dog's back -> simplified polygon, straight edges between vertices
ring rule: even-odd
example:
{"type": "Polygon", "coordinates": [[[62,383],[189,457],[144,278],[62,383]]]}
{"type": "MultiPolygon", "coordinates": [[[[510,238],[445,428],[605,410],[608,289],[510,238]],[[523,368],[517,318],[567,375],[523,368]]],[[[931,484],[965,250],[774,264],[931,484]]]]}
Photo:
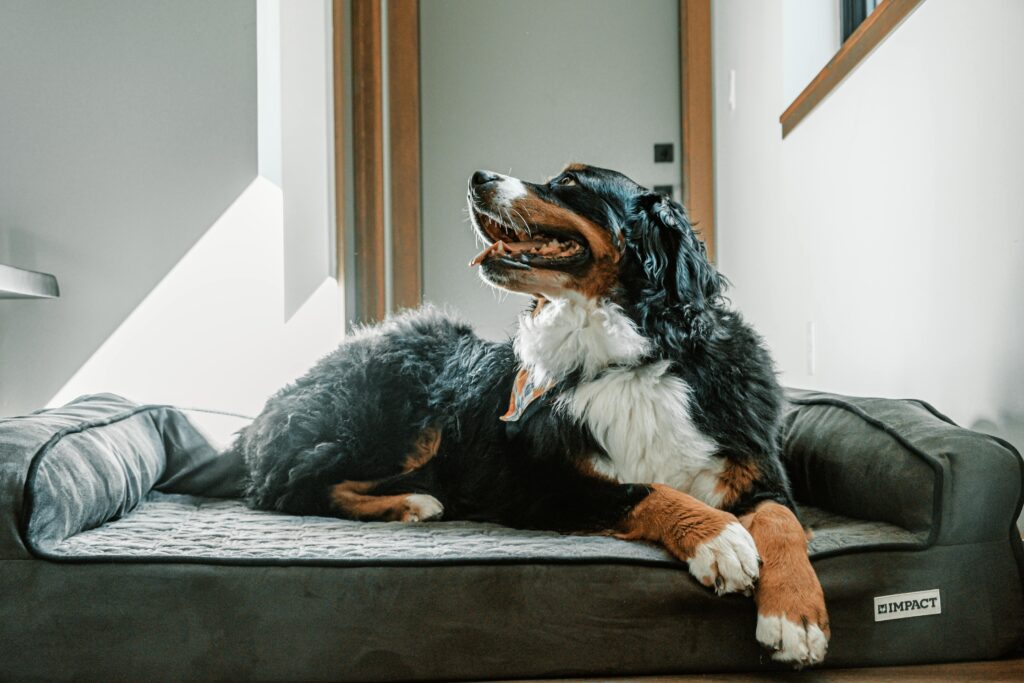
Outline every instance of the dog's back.
{"type": "Polygon", "coordinates": [[[332,514],[328,492],[330,484],[348,480],[378,480],[395,474],[395,463],[412,448],[423,428],[430,425],[429,405],[436,380],[458,349],[482,344],[469,327],[442,312],[429,307],[399,315],[378,326],[357,331],[310,369],[306,374],[271,397],[256,420],[240,432],[232,448],[244,456],[250,476],[245,496],[253,507],[299,514],[332,514]]]}

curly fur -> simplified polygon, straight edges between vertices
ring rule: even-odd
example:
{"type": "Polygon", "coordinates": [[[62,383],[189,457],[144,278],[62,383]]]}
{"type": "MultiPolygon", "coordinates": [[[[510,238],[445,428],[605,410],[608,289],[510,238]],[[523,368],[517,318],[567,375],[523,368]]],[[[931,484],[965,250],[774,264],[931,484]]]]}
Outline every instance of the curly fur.
{"type": "MultiPolygon", "coordinates": [[[[579,182],[572,193],[556,186],[522,183],[523,191],[601,226],[621,252],[615,287],[595,301],[571,295],[556,297],[535,318],[527,311],[515,340],[492,342],[479,339],[468,325],[432,307],[406,312],[353,334],[302,377],[270,398],[260,416],[240,433],[233,447],[244,455],[250,474],[247,497],[253,507],[303,514],[344,514],[331,505],[328,488],[343,481],[375,482],[375,493],[429,493],[443,503],[445,519],[482,519],[516,526],[580,530],[610,528],[650,490],[646,481],[630,485],[579,474],[609,461],[600,426],[565,408],[567,397],[610,372],[655,365],[686,393],[679,404],[693,430],[688,442],[671,443],[661,450],[701,443],[693,462],[753,463],[760,476],[729,508],[738,513],[767,498],[792,506],[788,483],[777,456],[782,396],[769,356],[759,336],[723,300],[727,282],[711,264],[682,207],[614,172],[590,168],[576,172],[579,182]],[[498,419],[506,410],[514,378],[523,366],[555,385],[539,409],[512,430],[498,419]],[[404,472],[402,462],[424,429],[437,428],[442,436],[438,455],[423,468],[404,472]]],[[[583,276],[568,268],[560,282],[583,276]]],[[[604,397],[604,415],[615,406],[604,397]]]]}
{"type": "Polygon", "coordinates": [[[547,184],[534,184],[482,171],[471,177],[469,197],[473,226],[488,246],[476,260],[483,278],[493,286],[534,296],[513,341],[492,342],[479,339],[468,325],[429,306],[355,332],[300,379],[278,392],[233,444],[250,468],[247,498],[253,507],[293,513],[410,521],[438,518],[489,521],[517,527],[605,533],[658,542],[688,564],[691,575],[720,592],[754,590],[759,612],[757,638],[780,658],[800,665],[822,661],[827,647],[828,621],[821,589],[810,563],[778,452],[782,395],[763,341],[723,297],[728,282],[714,269],[682,206],[612,171],[573,165],[547,184]],[[792,642],[779,650],[777,632],[792,642]]]}

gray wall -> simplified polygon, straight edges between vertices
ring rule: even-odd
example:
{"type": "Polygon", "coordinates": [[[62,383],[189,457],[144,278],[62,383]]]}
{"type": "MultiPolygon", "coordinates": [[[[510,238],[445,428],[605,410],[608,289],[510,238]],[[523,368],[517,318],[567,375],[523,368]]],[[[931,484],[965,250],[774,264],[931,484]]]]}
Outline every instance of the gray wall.
{"type": "Polygon", "coordinates": [[[254,0],[93,0],[89,2],[2,1],[0,11],[0,262],[56,274],[64,295],[57,301],[0,301],[0,414],[15,414],[38,408],[54,395],[256,176],[256,17],[254,0]]]}
{"type": "Polygon", "coordinates": [[[680,128],[677,0],[430,0],[421,4],[421,30],[424,259],[425,298],[452,305],[473,321],[482,332],[495,338],[508,332],[524,301],[517,296],[501,299],[466,266],[478,249],[465,217],[466,181],[474,169],[485,168],[541,182],[574,160],[621,170],[643,184],[680,184],[679,164],[653,164],[653,143],[675,142],[678,161],[680,128]]]}

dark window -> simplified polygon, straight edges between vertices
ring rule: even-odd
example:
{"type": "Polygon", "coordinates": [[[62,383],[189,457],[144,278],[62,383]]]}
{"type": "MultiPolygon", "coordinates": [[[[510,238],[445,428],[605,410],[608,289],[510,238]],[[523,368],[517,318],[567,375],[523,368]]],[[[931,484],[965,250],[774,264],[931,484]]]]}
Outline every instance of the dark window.
{"type": "Polygon", "coordinates": [[[879,4],[886,0],[841,0],[842,40],[844,42],[848,39],[879,4]]]}

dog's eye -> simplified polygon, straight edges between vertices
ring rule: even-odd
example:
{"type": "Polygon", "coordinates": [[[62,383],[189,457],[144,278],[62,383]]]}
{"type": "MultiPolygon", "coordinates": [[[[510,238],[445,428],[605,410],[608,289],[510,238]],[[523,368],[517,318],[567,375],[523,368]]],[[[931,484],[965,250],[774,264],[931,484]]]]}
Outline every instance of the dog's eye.
{"type": "Polygon", "coordinates": [[[556,181],[558,185],[567,186],[576,186],[576,181],[575,177],[569,174],[566,174],[556,181]]]}

